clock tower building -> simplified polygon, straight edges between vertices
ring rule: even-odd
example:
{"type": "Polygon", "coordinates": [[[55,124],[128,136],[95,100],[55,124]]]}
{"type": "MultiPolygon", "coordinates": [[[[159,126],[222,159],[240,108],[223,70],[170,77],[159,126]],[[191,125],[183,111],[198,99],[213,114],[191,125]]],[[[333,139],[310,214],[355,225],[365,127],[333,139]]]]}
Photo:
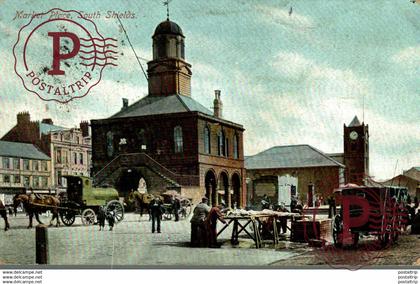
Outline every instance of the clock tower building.
{"type": "Polygon", "coordinates": [[[346,167],[345,174],[346,179],[346,183],[353,183],[359,185],[364,185],[367,177],[369,176],[369,138],[368,125],[365,125],[363,121],[361,124],[359,120],[356,115],[348,126],[344,125],[344,163],[346,167]]]}

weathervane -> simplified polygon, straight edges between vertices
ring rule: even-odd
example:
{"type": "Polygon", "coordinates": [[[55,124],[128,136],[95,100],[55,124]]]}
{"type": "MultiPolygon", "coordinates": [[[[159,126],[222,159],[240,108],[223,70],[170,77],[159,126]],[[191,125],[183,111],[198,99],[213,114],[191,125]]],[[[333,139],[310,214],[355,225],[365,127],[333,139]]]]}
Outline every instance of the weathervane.
{"type": "Polygon", "coordinates": [[[167,10],[167,20],[169,20],[169,3],[173,0],[167,0],[163,2],[164,6],[166,6],[167,10]]]}

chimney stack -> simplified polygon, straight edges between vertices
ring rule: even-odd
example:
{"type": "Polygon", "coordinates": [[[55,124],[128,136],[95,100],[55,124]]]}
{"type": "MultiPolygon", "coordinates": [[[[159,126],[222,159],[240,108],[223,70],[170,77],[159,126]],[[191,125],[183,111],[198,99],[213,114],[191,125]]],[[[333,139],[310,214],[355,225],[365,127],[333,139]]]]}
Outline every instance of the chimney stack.
{"type": "Polygon", "coordinates": [[[129,102],[127,98],[122,98],[123,104],[122,109],[124,109],[128,108],[129,102]]]}
{"type": "Polygon", "coordinates": [[[17,114],[17,124],[29,124],[30,120],[30,116],[29,112],[25,111],[26,112],[21,112],[17,114]]]}
{"type": "Polygon", "coordinates": [[[87,121],[81,121],[80,123],[80,127],[82,134],[83,137],[85,137],[89,136],[89,122],[87,121]]]}
{"type": "Polygon", "coordinates": [[[222,109],[223,105],[220,97],[221,95],[221,91],[219,90],[215,90],[215,98],[213,102],[214,106],[213,108],[214,110],[214,116],[218,118],[222,118],[222,109]]]}

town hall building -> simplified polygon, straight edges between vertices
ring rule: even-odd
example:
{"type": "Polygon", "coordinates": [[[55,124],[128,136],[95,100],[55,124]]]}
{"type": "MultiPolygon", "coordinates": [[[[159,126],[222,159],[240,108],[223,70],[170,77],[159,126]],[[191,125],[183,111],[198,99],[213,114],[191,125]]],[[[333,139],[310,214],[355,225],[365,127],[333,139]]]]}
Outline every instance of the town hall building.
{"type": "Polygon", "coordinates": [[[148,193],[161,193],[169,189],[175,190],[197,202],[204,195],[208,197],[211,203],[224,203],[229,206],[242,206],[246,203],[245,188],[245,176],[243,146],[243,126],[224,119],[222,113],[221,91],[215,90],[213,112],[193,99],[191,89],[192,66],[185,59],[185,37],[180,27],[168,19],[158,25],[153,35],[153,58],[148,64],[148,95],[131,105],[124,98],[121,110],[108,118],[91,120],[93,177],[96,185],[106,185],[115,186],[124,197],[132,190],[136,190],[145,182],[148,193]]]}

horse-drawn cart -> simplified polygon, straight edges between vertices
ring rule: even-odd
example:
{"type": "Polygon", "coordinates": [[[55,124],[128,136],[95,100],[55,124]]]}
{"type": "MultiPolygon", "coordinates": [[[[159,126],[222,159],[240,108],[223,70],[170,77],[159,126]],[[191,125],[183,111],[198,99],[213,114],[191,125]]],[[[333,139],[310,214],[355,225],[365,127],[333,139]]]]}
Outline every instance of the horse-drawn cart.
{"type": "Polygon", "coordinates": [[[96,216],[98,211],[101,206],[104,206],[105,212],[113,214],[116,224],[124,219],[124,208],[119,199],[118,191],[113,188],[95,188],[92,186],[92,182],[90,178],[79,176],[64,176],[67,180],[67,192],[61,195],[61,204],[59,210],[59,214],[62,221],[66,226],[71,226],[75,221],[76,216],[81,216],[82,223],[85,225],[93,225],[96,221],[96,216]]]}
{"type": "Polygon", "coordinates": [[[338,189],[335,192],[338,203],[341,207],[340,212],[333,218],[333,239],[335,246],[340,247],[347,244],[352,245],[357,245],[360,235],[368,235],[375,236],[378,240],[381,246],[385,246],[396,241],[404,226],[406,214],[405,209],[406,199],[408,194],[406,188],[400,187],[375,187],[351,185],[346,186],[338,189]]]}

